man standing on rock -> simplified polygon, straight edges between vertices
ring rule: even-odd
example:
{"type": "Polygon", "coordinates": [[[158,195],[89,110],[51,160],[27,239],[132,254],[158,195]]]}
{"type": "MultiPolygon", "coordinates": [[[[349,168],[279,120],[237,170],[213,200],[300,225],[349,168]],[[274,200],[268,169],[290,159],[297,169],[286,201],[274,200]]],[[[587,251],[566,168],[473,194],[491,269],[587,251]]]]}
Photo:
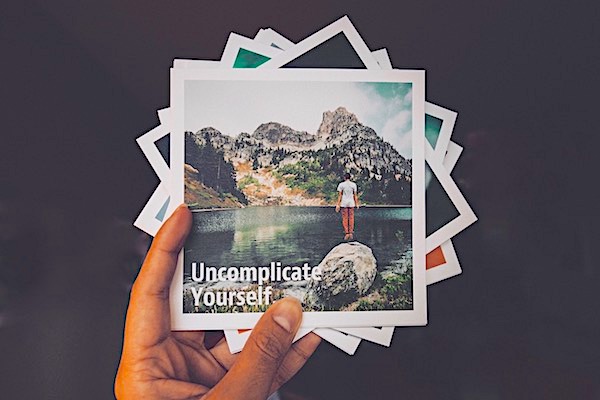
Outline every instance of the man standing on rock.
{"type": "Polygon", "coordinates": [[[345,180],[339,184],[337,188],[338,194],[338,198],[336,206],[336,212],[342,211],[342,223],[345,234],[344,240],[352,240],[354,231],[354,207],[359,208],[357,193],[357,185],[350,180],[351,176],[348,172],[344,176],[345,180]]]}

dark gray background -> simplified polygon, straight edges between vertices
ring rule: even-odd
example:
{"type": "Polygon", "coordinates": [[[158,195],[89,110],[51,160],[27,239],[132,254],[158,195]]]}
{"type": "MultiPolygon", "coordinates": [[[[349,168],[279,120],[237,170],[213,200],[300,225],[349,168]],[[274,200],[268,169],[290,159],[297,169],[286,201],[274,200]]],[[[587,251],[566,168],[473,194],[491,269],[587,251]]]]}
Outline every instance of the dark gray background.
{"type": "Polygon", "coordinates": [[[287,389],[307,399],[348,398],[487,399],[590,399],[600,397],[597,375],[600,365],[598,294],[600,276],[594,250],[599,237],[596,149],[600,143],[595,125],[598,82],[598,7],[590,4],[566,5],[559,1],[513,2],[313,2],[144,2],[140,1],[68,2],[25,1],[2,5],[0,10],[2,142],[0,150],[0,398],[111,399],[112,385],[119,357],[128,286],[134,278],[148,240],[130,225],[157,183],[134,139],[158,123],[154,111],[168,105],[168,70],[174,57],[218,59],[230,30],[252,37],[260,27],[271,26],[296,42],[347,13],[372,50],[387,46],[395,66],[428,69],[427,99],[460,112],[453,138],[467,148],[453,174],[481,220],[454,240],[464,271],[462,276],[429,288],[429,327],[398,329],[390,350],[364,342],[353,358],[325,343],[287,389]]]}

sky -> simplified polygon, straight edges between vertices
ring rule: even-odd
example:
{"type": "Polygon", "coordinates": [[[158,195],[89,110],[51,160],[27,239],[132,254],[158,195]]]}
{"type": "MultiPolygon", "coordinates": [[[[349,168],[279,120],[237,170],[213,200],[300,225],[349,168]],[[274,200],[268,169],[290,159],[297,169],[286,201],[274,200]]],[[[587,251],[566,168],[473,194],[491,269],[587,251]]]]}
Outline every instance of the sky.
{"type": "Polygon", "coordinates": [[[212,127],[227,135],[236,136],[242,132],[252,133],[260,124],[268,122],[279,122],[296,130],[316,133],[325,111],[332,111],[341,106],[355,114],[361,123],[372,128],[385,140],[394,146],[398,152],[406,158],[412,158],[411,126],[412,92],[410,83],[342,82],[254,81],[207,81],[195,80],[186,82],[185,91],[185,130],[194,132],[206,127],[212,127]]]}

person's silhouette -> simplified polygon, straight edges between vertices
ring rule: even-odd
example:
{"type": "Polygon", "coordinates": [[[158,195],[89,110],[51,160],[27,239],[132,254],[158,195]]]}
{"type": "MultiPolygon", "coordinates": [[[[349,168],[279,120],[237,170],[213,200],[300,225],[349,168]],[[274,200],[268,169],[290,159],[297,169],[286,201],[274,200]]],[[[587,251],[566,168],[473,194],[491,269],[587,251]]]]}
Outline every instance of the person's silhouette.
{"type": "Polygon", "coordinates": [[[338,194],[338,198],[336,206],[336,212],[342,211],[342,225],[345,233],[344,240],[352,240],[354,235],[354,208],[359,208],[356,183],[351,181],[351,176],[349,173],[345,173],[344,177],[344,181],[339,184],[337,188],[338,194]]]}

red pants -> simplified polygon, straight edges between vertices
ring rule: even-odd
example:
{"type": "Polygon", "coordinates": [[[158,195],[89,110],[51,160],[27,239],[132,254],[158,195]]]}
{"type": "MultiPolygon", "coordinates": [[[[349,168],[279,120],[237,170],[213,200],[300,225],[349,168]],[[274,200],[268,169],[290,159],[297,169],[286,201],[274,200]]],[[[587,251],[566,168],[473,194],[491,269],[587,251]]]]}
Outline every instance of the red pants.
{"type": "Polygon", "coordinates": [[[341,207],[342,219],[342,223],[344,230],[346,234],[353,234],[354,228],[354,208],[352,207],[343,207],[342,209],[341,207]]]}

